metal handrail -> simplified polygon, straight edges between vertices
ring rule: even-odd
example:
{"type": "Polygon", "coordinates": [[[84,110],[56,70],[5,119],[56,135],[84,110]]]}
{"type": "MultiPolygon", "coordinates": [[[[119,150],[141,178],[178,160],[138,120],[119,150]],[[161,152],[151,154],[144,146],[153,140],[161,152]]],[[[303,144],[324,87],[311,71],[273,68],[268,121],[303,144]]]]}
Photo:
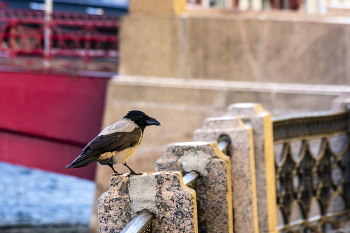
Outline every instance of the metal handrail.
{"type": "Polygon", "coordinates": [[[231,144],[231,140],[229,136],[225,134],[221,135],[218,139],[218,144],[219,150],[223,152],[225,155],[229,155],[229,145],[231,144]]]}
{"type": "Polygon", "coordinates": [[[153,216],[152,214],[148,212],[144,212],[133,219],[125,226],[121,232],[122,233],[145,233],[152,232],[152,222],[153,216]]]}
{"type": "Polygon", "coordinates": [[[195,171],[191,171],[191,172],[186,174],[183,178],[183,181],[187,187],[191,188],[195,190],[196,190],[197,186],[197,180],[199,177],[199,173],[198,173],[195,171]]]}

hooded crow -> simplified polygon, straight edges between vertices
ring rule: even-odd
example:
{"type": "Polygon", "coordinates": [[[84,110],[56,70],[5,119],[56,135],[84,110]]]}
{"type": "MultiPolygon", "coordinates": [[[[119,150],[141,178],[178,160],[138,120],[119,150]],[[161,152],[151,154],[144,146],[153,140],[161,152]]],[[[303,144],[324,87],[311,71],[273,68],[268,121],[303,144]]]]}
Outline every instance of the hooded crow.
{"type": "Polygon", "coordinates": [[[134,110],[129,112],[119,121],[101,131],[98,136],[91,141],[83,150],[81,154],[69,165],[65,168],[75,167],[73,168],[84,167],[94,162],[97,162],[102,165],[109,165],[115,174],[120,174],[114,169],[113,164],[121,163],[129,169],[132,174],[141,174],[136,172],[125,163],[134,153],[141,142],[145,127],[151,125],[161,125],[156,119],[150,117],[142,111],[134,110]]]}

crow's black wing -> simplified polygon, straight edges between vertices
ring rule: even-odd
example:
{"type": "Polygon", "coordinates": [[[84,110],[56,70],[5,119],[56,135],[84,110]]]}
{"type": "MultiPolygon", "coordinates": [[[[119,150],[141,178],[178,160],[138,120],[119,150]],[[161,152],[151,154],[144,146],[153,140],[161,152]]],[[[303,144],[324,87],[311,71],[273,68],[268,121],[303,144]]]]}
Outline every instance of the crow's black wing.
{"type": "Polygon", "coordinates": [[[136,145],[139,141],[141,137],[142,134],[140,129],[138,128],[134,128],[134,130],[130,132],[116,132],[111,134],[98,136],[93,141],[92,140],[86,148],[85,146],[84,152],[88,152],[89,150],[94,151],[98,151],[103,150],[104,152],[113,151],[120,151],[132,146],[136,145]]]}
{"type": "Polygon", "coordinates": [[[98,136],[93,140],[84,148],[82,153],[69,165],[65,168],[74,167],[81,167],[86,166],[93,162],[97,161],[100,155],[106,152],[115,151],[121,151],[129,147],[137,145],[140,140],[142,133],[139,128],[135,128],[132,132],[116,132],[111,134],[98,136]]]}

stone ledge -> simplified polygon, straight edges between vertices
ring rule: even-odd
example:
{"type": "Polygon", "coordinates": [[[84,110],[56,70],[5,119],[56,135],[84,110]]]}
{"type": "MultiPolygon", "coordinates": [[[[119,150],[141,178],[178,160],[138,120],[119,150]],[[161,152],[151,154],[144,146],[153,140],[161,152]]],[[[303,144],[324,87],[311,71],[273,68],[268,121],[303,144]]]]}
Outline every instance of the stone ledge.
{"type": "Polygon", "coordinates": [[[118,84],[136,86],[168,87],[194,89],[203,89],[222,90],[223,88],[228,91],[232,91],[236,90],[245,91],[270,92],[281,93],[306,94],[325,95],[336,95],[350,93],[350,86],[340,85],[323,85],[301,84],[270,83],[268,82],[249,82],[233,81],[215,80],[193,79],[169,78],[150,77],[140,76],[131,76],[119,75],[113,77],[110,84],[118,84]]]}

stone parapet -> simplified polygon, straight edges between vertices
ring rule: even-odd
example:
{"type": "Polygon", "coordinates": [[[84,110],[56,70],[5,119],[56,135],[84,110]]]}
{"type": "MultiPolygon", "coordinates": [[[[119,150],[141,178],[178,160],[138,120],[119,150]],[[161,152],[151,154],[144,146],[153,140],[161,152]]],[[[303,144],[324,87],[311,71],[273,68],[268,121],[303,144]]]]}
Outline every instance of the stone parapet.
{"type": "Polygon", "coordinates": [[[232,116],[241,118],[244,123],[251,126],[253,133],[254,151],[257,197],[259,228],[260,232],[268,233],[269,232],[274,232],[276,228],[276,195],[274,157],[273,138],[271,114],[263,108],[261,104],[251,103],[241,103],[237,104],[233,104],[229,106],[227,116],[232,116]]]}
{"type": "Polygon", "coordinates": [[[121,175],[117,176],[113,175],[111,178],[109,190],[102,195],[98,200],[98,207],[99,229],[100,233],[107,232],[121,232],[124,227],[138,214],[146,210],[153,214],[154,218],[152,223],[153,227],[153,232],[160,233],[174,232],[176,233],[185,232],[194,233],[198,232],[197,223],[197,215],[196,196],[195,191],[185,186],[182,180],[182,176],[180,172],[159,172],[157,173],[149,173],[138,176],[121,175]]]}
{"type": "Polygon", "coordinates": [[[244,124],[239,118],[233,117],[216,117],[216,118],[207,118],[202,128],[195,131],[194,138],[197,141],[207,141],[218,140],[221,135],[226,135],[230,137],[231,141],[229,151],[229,155],[231,158],[232,194],[234,228],[234,232],[239,233],[259,233],[258,223],[255,174],[254,157],[254,150],[252,128],[249,126],[244,124]]]}
{"type": "Polygon", "coordinates": [[[231,179],[231,167],[230,158],[220,151],[216,142],[189,142],[185,143],[174,143],[169,145],[165,155],[156,162],[156,171],[166,171],[173,170],[180,171],[184,173],[188,173],[194,171],[198,172],[200,176],[197,182],[198,225],[199,232],[218,233],[233,233],[232,202],[231,179]]]}

